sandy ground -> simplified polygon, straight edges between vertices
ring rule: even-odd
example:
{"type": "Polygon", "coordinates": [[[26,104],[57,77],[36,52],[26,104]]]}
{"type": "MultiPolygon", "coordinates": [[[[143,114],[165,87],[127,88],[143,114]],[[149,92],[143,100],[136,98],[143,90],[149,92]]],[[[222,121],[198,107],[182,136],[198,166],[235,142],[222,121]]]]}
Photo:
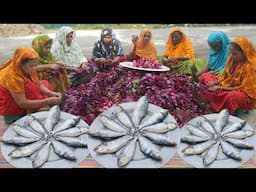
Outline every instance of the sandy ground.
{"type": "MultiPolygon", "coordinates": [[[[256,25],[242,25],[240,26],[227,26],[219,27],[221,26],[211,27],[196,27],[192,28],[188,27],[184,28],[184,30],[187,35],[191,40],[195,48],[196,53],[197,57],[207,58],[207,54],[209,49],[207,42],[207,38],[209,33],[213,31],[221,30],[227,33],[232,40],[235,37],[243,35],[247,37],[251,40],[256,44],[256,37],[255,33],[256,29],[256,25]]],[[[37,27],[35,31],[30,32],[34,35],[25,35],[4,37],[0,35],[0,64],[11,57],[17,47],[22,46],[31,46],[31,43],[34,37],[37,36],[38,29],[37,27]]],[[[90,58],[91,56],[94,43],[100,38],[100,30],[78,30],[76,40],[81,47],[86,57],[90,58]]],[[[169,33],[169,29],[153,29],[152,31],[154,40],[158,51],[158,55],[162,55],[164,51],[166,41],[168,37],[169,33]]],[[[134,34],[139,34],[140,29],[133,29],[127,30],[124,29],[120,30],[115,30],[116,36],[121,42],[124,49],[125,53],[129,52],[131,41],[131,36],[134,34]]],[[[252,110],[247,114],[241,116],[241,118],[247,121],[250,125],[256,129],[256,110],[252,110]]],[[[48,32],[44,31],[48,35],[53,38],[55,38],[55,31],[48,32]]]]}

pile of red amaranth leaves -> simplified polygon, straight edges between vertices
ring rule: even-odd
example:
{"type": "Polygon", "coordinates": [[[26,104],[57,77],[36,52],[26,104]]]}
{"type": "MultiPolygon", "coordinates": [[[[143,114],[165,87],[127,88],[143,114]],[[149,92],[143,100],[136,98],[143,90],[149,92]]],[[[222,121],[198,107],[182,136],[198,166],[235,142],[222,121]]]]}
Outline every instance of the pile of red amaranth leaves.
{"type": "Polygon", "coordinates": [[[159,69],[161,68],[161,64],[158,60],[154,60],[149,58],[141,58],[137,60],[135,60],[133,61],[133,65],[134,67],[147,68],[159,69]]]}
{"type": "Polygon", "coordinates": [[[169,110],[170,114],[174,116],[180,127],[193,118],[208,113],[203,109],[202,105],[192,98],[192,85],[189,80],[188,76],[181,74],[172,75],[167,72],[165,73],[153,73],[155,72],[147,73],[142,71],[132,70],[125,68],[121,68],[118,66],[114,66],[105,72],[98,72],[96,76],[92,78],[89,83],[85,83],[67,90],[64,94],[66,98],[64,110],[69,113],[80,116],[90,125],[99,114],[116,104],[127,102],[136,101],[142,96],[146,95],[151,103],[165,109],[169,110]]]}

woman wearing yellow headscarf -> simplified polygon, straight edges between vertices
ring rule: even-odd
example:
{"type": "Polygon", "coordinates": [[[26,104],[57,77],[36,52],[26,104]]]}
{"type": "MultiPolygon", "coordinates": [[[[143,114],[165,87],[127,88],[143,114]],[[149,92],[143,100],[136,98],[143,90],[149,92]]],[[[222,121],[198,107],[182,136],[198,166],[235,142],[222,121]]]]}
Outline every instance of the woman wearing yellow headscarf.
{"type": "Polygon", "coordinates": [[[200,59],[195,59],[195,51],[194,49],[191,41],[182,30],[181,28],[177,27],[173,27],[170,32],[169,37],[166,44],[165,52],[164,52],[162,61],[163,65],[170,67],[170,72],[173,73],[180,73],[191,74],[191,68],[193,67],[195,70],[200,71],[203,66],[206,65],[206,62],[200,59]]]}
{"type": "Polygon", "coordinates": [[[218,112],[225,108],[227,108],[231,114],[241,109],[245,110],[256,109],[256,51],[251,41],[244,37],[238,37],[233,40],[230,45],[230,53],[227,60],[226,66],[223,73],[219,78],[214,75],[209,73],[205,73],[201,75],[200,81],[206,83],[208,86],[209,93],[205,93],[201,92],[200,95],[209,101],[213,109],[218,112]]]}
{"type": "Polygon", "coordinates": [[[9,60],[0,66],[0,115],[3,115],[6,123],[10,123],[11,121],[16,120],[28,112],[32,112],[36,111],[41,108],[51,105],[60,104],[62,95],[61,93],[50,91],[51,87],[47,81],[39,81],[37,74],[37,66],[39,57],[38,53],[31,48],[21,47],[16,49],[12,59],[9,60]]]}
{"type": "Polygon", "coordinates": [[[131,60],[142,58],[147,58],[156,60],[157,56],[157,50],[154,43],[152,39],[152,33],[150,29],[144,28],[141,32],[139,36],[133,35],[132,40],[133,44],[132,44],[130,53],[129,54],[129,60],[133,61],[131,60]]]}

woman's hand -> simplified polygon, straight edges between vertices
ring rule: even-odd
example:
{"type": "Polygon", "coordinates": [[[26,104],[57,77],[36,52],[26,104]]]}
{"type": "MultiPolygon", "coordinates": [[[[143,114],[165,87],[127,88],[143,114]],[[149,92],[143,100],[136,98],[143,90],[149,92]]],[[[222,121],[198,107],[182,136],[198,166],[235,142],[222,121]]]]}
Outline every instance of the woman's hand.
{"type": "Polygon", "coordinates": [[[47,101],[48,105],[53,106],[53,105],[57,105],[61,103],[62,97],[50,97],[46,99],[48,100],[47,101]]]}
{"type": "Polygon", "coordinates": [[[46,96],[53,97],[62,97],[62,93],[58,92],[51,91],[49,90],[46,94],[48,95],[46,96]]]}
{"type": "Polygon", "coordinates": [[[90,66],[89,68],[88,63],[85,62],[81,64],[80,67],[84,70],[89,70],[90,66]]]}
{"type": "Polygon", "coordinates": [[[215,85],[207,88],[209,89],[207,90],[212,91],[218,91],[222,90],[222,87],[219,85],[215,85]]]}
{"type": "Polygon", "coordinates": [[[58,92],[52,92],[51,96],[58,97],[62,97],[62,93],[58,92]]]}
{"type": "Polygon", "coordinates": [[[113,65],[114,64],[120,63],[119,62],[120,57],[115,57],[112,61],[113,65]]]}
{"type": "Polygon", "coordinates": [[[105,58],[97,58],[95,61],[100,64],[104,64],[108,62],[109,61],[105,58]]]}
{"type": "Polygon", "coordinates": [[[137,41],[138,40],[138,36],[136,35],[132,35],[132,42],[135,46],[137,41]]]}
{"type": "Polygon", "coordinates": [[[162,59],[162,63],[166,66],[171,67],[176,61],[176,59],[174,57],[169,59],[165,57],[165,58],[162,59]]]}
{"type": "Polygon", "coordinates": [[[219,85],[219,81],[209,81],[207,84],[208,87],[213,87],[211,86],[219,85]]]}

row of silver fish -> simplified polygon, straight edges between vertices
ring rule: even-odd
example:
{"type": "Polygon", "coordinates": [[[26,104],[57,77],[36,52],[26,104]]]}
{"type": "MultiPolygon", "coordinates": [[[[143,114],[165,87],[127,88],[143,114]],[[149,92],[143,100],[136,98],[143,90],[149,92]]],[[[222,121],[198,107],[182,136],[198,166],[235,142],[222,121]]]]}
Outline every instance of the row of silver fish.
{"type": "Polygon", "coordinates": [[[245,126],[246,122],[242,120],[233,124],[229,125],[229,114],[227,109],[223,109],[217,116],[216,120],[214,124],[204,116],[198,117],[198,121],[194,127],[192,124],[187,124],[186,128],[189,133],[188,135],[184,135],[181,137],[181,141],[190,144],[181,151],[186,155],[199,155],[204,153],[203,158],[203,165],[207,166],[214,162],[217,158],[219,153],[220,148],[225,155],[235,160],[241,161],[242,157],[237,149],[252,149],[255,147],[243,139],[254,135],[254,131],[250,130],[240,130],[245,126]]]}
{"type": "Polygon", "coordinates": [[[98,137],[96,138],[102,139],[103,142],[95,147],[94,151],[101,154],[116,153],[117,156],[117,163],[119,167],[126,166],[135,157],[137,143],[142,153],[151,158],[155,160],[161,161],[163,158],[160,153],[159,147],[156,145],[171,146],[175,146],[178,144],[169,137],[166,133],[177,128],[177,124],[173,122],[168,122],[168,123],[164,121],[168,114],[168,110],[163,109],[149,117],[150,118],[145,119],[148,113],[148,108],[149,104],[146,96],[143,96],[138,100],[135,108],[131,115],[120,105],[115,106],[115,113],[116,121],[111,118],[104,115],[99,115],[98,120],[102,123],[103,127],[101,128],[89,129],[88,134],[93,137],[98,137]],[[117,153],[119,151],[120,149],[120,153],[117,153]]]}
{"type": "Polygon", "coordinates": [[[45,120],[44,126],[41,121],[32,114],[28,115],[24,125],[28,127],[13,124],[12,129],[18,136],[7,137],[3,137],[2,140],[4,143],[16,146],[22,146],[11,151],[8,155],[13,158],[29,157],[35,154],[32,163],[33,168],[38,168],[44,165],[48,161],[50,154],[51,147],[58,156],[71,160],[76,160],[74,153],[70,147],[87,147],[87,144],[78,137],[83,134],[88,133],[89,128],[88,126],[82,127],[76,126],[81,118],[77,116],[75,116],[69,119],[66,119],[63,123],[59,124],[61,112],[59,106],[53,106],[49,111],[45,120]],[[61,125],[55,128],[57,124],[61,125]]]}

